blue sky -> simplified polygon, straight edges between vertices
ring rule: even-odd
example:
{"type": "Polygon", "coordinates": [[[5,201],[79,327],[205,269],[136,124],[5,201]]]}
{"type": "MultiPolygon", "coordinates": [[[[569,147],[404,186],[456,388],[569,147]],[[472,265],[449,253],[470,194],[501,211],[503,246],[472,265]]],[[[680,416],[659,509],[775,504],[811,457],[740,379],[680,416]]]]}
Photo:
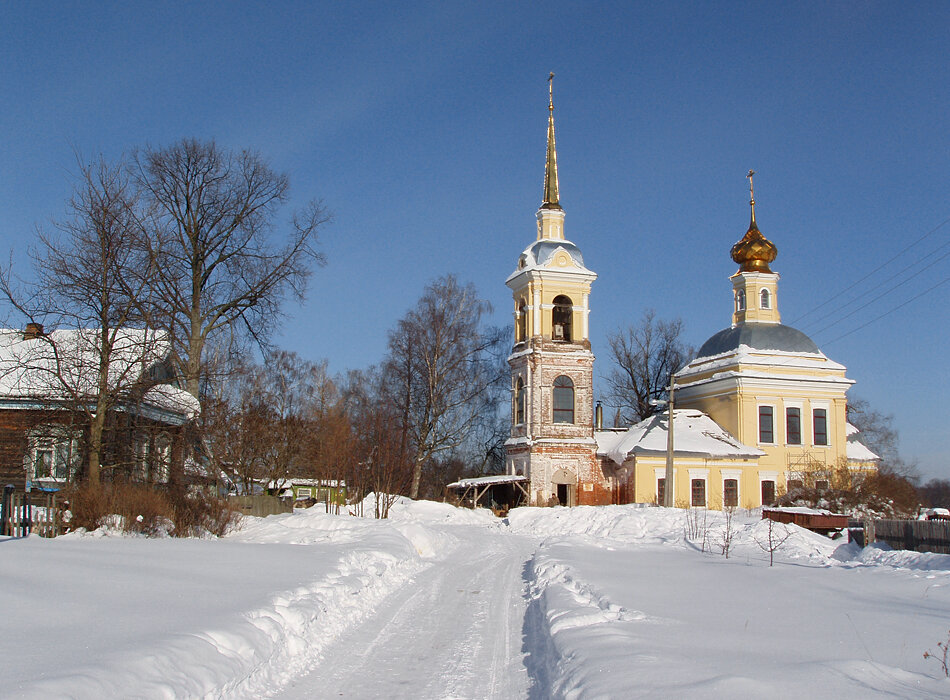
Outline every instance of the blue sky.
{"type": "Polygon", "coordinates": [[[543,177],[548,72],[554,70],[561,198],[568,234],[600,277],[593,287],[591,329],[598,376],[607,371],[606,335],[654,307],[660,317],[683,317],[688,341],[697,345],[730,322],[732,262],[727,252],[748,226],[747,170],[755,168],[758,226],[778,247],[779,305],[784,321],[806,332],[858,382],[852,392],[895,416],[905,455],[918,458],[924,476],[950,477],[948,301],[950,279],[950,201],[950,4],[944,3],[453,3],[20,3],[0,3],[0,239],[20,266],[36,226],[62,215],[75,169],[75,155],[115,157],[144,144],[164,145],[184,137],[211,138],[228,147],[257,149],[291,178],[296,204],[320,197],[336,216],[321,238],[329,264],[315,275],[307,303],[292,307],[277,342],[309,358],[328,360],[333,371],[368,366],[383,357],[388,329],[415,302],[427,280],[449,272],[474,283],[496,308],[496,323],[510,323],[510,295],[503,282],[533,237],[543,177]],[[899,283],[903,284],[850,317],[844,315],[899,283]],[[920,294],[904,307],[855,331],[860,326],[920,294]]]}

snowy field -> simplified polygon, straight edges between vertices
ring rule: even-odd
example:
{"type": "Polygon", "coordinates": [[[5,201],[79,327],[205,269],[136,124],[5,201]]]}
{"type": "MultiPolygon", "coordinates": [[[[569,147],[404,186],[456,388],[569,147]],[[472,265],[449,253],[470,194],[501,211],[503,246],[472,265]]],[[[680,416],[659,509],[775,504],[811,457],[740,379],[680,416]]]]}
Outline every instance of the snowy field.
{"type": "Polygon", "coordinates": [[[685,511],[627,506],[514,510],[507,520],[431,502],[400,501],[387,522],[309,511],[244,521],[243,528],[224,539],[142,539],[101,531],[56,538],[0,539],[0,697],[29,698],[191,697],[376,698],[569,698],[950,697],[950,683],[937,660],[922,657],[950,634],[950,556],[845,546],[794,527],[769,567],[768,528],[755,514],[735,519],[730,558],[720,555],[725,526],[721,514],[710,512],[705,523],[689,522],[685,511]]]}

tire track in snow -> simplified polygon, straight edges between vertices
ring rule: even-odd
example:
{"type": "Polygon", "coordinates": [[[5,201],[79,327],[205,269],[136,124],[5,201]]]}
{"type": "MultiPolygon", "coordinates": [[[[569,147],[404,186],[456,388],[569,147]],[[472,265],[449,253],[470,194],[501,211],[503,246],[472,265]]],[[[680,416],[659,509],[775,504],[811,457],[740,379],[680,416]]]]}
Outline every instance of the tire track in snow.
{"type": "Polygon", "coordinates": [[[461,542],[457,549],[418,575],[401,590],[382,602],[375,615],[334,643],[312,674],[297,680],[280,695],[287,698],[334,697],[361,698],[523,698],[528,695],[529,680],[520,643],[521,626],[516,622],[524,615],[526,601],[520,571],[537,546],[532,540],[499,530],[495,536],[486,537],[484,527],[447,526],[446,531],[461,542]]]}

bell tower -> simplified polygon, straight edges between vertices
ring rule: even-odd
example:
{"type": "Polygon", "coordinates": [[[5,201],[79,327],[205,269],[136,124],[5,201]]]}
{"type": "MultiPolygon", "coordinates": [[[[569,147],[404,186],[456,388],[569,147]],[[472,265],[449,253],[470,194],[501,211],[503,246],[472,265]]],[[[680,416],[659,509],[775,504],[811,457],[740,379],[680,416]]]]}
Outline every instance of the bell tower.
{"type": "Polygon", "coordinates": [[[538,210],[536,240],[519,255],[516,269],[505,282],[513,294],[514,331],[512,351],[508,358],[511,374],[511,432],[506,444],[506,462],[508,473],[528,476],[532,505],[611,503],[609,485],[599,466],[593,432],[593,362],[588,327],[590,288],[597,275],[586,267],[580,250],[564,234],[565,213],[560,204],[555,135],[552,73],[549,78],[549,95],[546,156],[542,202],[538,210]]]}

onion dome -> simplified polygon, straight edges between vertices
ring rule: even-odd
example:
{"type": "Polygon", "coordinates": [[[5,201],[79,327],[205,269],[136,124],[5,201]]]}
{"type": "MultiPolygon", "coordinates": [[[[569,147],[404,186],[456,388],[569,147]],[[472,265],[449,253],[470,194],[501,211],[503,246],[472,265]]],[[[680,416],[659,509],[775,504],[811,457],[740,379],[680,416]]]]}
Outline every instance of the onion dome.
{"type": "Polygon", "coordinates": [[[744,237],[731,248],[731,258],[740,265],[740,272],[758,272],[771,273],[769,263],[773,262],[777,256],[777,247],[760,232],[756,223],[754,193],[752,179],[754,171],[750,170],[747,176],[750,181],[750,195],[751,217],[749,228],[744,237]]]}

